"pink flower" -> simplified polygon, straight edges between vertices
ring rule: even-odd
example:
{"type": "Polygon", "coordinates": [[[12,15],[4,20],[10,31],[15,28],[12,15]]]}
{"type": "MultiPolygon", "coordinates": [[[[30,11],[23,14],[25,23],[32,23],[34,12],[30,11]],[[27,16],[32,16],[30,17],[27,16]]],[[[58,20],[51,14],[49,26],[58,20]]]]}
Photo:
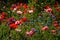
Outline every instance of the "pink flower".
{"type": "Polygon", "coordinates": [[[27,30],[26,35],[28,37],[30,37],[31,36],[29,32],[27,30]]]}
{"type": "Polygon", "coordinates": [[[48,26],[45,26],[41,29],[44,31],[48,30],[49,29],[48,26]]]}
{"type": "Polygon", "coordinates": [[[18,24],[16,25],[20,24],[20,21],[16,21],[15,24],[18,24]]]}
{"type": "Polygon", "coordinates": [[[32,37],[35,33],[36,32],[32,30],[29,32],[32,37]]]}
{"type": "Polygon", "coordinates": [[[23,12],[21,11],[17,11],[17,14],[23,14],[23,12]]]}
{"type": "Polygon", "coordinates": [[[51,33],[54,34],[56,33],[56,30],[51,30],[51,33]]]}
{"type": "Polygon", "coordinates": [[[24,23],[23,22],[22,20],[18,20],[20,21],[20,25],[24,23]]]}
{"type": "Polygon", "coordinates": [[[51,10],[53,9],[49,8],[45,10],[47,13],[51,13],[53,11],[51,10]]]}
{"type": "Polygon", "coordinates": [[[56,21],[54,21],[53,24],[55,27],[58,26],[58,22],[56,21]]]}

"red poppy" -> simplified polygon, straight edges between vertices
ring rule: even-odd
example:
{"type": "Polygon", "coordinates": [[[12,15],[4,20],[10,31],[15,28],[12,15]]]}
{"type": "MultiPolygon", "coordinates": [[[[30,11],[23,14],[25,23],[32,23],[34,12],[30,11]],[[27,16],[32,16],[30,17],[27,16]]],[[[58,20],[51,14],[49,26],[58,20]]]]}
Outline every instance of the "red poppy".
{"type": "Polygon", "coordinates": [[[7,18],[5,16],[1,15],[1,18],[3,19],[7,18]]]}
{"type": "Polygon", "coordinates": [[[27,9],[29,7],[25,4],[24,3],[23,8],[27,9]]]}
{"type": "Polygon", "coordinates": [[[56,21],[54,21],[53,24],[56,28],[58,26],[58,22],[56,21]]]}
{"type": "Polygon", "coordinates": [[[32,37],[35,33],[36,32],[32,30],[29,32],[32,37]]]}
{"type": "Polygon", "coordinates": [[[14,29],[18,28],[18,25],[13,23],[9,25],[11,29],[12,28],[14,29]]]}
{"type": "Polygon", "coordinates": [[[45,26],[41,29],[44,31],[48,30],[49,29],[48,26],[45,26]]]}
{"type": "Polygon", "coordinates": [[[25,18],[24,16],[22,19],[23,22],[26,22],[27,20],[26,16],[25,18]]]}
{"type": "Polygon", "coordinates": [[[24,14],[28,13],[27,12],[27,10],[24,10],[24,14]]]}
{"type": "Polygon", "coordinates": [[[54,34],[56,33],[56,30],[51,30],[51,33],[54,34]]]}

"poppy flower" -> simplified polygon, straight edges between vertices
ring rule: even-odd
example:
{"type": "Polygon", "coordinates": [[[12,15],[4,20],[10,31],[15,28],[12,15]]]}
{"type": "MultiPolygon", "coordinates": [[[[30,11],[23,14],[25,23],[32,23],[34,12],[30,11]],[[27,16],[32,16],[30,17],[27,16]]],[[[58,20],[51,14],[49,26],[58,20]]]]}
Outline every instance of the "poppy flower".
{"type": "Polygon", "coordinates": [[[3,19],[7,18],[5,16],[1,15],[1,18],[3,19]]]}
{"type": "Polygon", "coordinates": [[[35,33],[36,32],[32,30],[29,32],[32,37],[35,33]]]}
{"type": "Polygon", "coordinates": [[[56,28],[58,26],[58,22],[56,21],[54,21],[53,24],[56,28]]]}
{"type": "Polygon", "coordinates": [[[20,21],[15,21],[15,24],[18,24],[16,25],[20,24],[20,21]]]}
{"type": "Polygon", "coordinates": [[[18,28],[18,25],[13,23],[9,25],[11,29],[14,29],[18,28]]]}
{"type": "Polygon", "coordinates": [[[4,13],[3,11],[1,15],[6,15],[5,11],[4,13]]]}
{"type": "Polygon", "coordinates": [[[44,31],[48,30],[49,29],[48,26],[45,26],[41,29],[44,31]]]}
{"type": "Polygon", "coordinates": [[[26,22],[27,20],[26,16],[25,18],[24,16],[22,19],[23,22],[26,22]]]}
{"type": "Polygon", "coordinates": [[[19,19],[19,23],[20,25],[23,24],[22,18],[20,21],[19,19]]]}
{"type": "Polygon", "coordinates": [[[51,30],[52,35],[53,34],[56,34],[56,30],[51,30]]]}
{"type": "Polygon", "coordinates": [[[48,13],[51,13],[52,11],[52,9],[50,8],[44,10],[48,13]]]}
{"type": "Polygon", "coordinates": [[[23,8],[27,9],[29,7],[25,4],[24,3],[23,8]]]}
{"type": "Polygon", "coordinates": [[[31,36],[29,32],[27,30],[26,35],[28,37],[30,37],[31,36]]]}

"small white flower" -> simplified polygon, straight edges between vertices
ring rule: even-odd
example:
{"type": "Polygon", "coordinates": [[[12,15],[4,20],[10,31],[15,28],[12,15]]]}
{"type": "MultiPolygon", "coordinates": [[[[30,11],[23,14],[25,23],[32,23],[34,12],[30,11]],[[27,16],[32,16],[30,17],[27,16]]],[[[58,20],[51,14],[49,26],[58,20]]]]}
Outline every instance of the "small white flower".
{"type": "Polygon", "coordinates": [[[22,14],[24,12],[21,11],[17,11],[18,14],[22,14]]]}
{"type": "Polygon", "coordinates": [[[28,10],[29,13],[33,13],[33,10],[28,10]]]}
{"type": "Polygon", "coordinates": [[[18,9],[16,8],[14,8],[13,11],[14,12],[18,9]]]}
{"type": "Polygon", "coordinates": [[[14,8],[14,11],[18,10],[16,9],[18,8],[14,8]]]}

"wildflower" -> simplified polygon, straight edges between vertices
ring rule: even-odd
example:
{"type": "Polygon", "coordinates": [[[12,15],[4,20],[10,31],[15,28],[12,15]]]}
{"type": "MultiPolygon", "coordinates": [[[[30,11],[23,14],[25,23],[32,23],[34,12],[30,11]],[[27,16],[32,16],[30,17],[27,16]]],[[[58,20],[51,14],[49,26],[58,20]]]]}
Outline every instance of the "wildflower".
{"type": "Polygon", "coordinates": [[[35,33],[35,32],[36,31],[32,30],[29,32],[32,37],[35,33]]]}
{"type": "Polygon", "coordinates": [[[58,22],[56,21],[54,21],[53,24],[56,28],[58,26],[58,22]]]}
{"type": "Polygon", "coordinates": [[[23,8],[27,9],[29,7],[25,4],[24,3],[23,8]]]}
{"type": "Polygon", "coordinates": [[[28,37],[30,37],[31,36],[29,32],[27,30],[26,35],[28,37]]]}
{"type": "Polygon", "coordinates": [[[56,34],[56,30],[51,30],[52,35],[53,34],[56,34]]]}
{"type": "Polygon", "coordinates": [[[17,14],[22,14],[24,12],[20,11],[17,11],[17,14]]]}
{"type": "Polygon", "coordinates": [[[20,24],[20,21],[15,21],[15,24],[18,24],[16,25],[20,24]]]}
{"type": "Polygon", "coordinates": [[[20,21],[20,25],[23,24],[22,18],[20,21]]]}
{"type": "Polygon", "coordinates": [[[14,29],[18,28],[18,25],[13,23],[9,25],[11,29],[14,29]]]}
{"type": "Polygon", "coordinates": [[[52,11],[52,9],[50,8],[44,10],[48,13],[51,13],[52,11]]]}
{"type": "Polygon", "coordinates": [[[28,13],[33,13],[33,10],[28,10],[28,13]]]}
{"type": "Polygon", "coordinates": [[[26,16],[25,18],[24,16],[22,19],[23,22],[26,22],[27,20],[26,16]]]}
{"type": "Polygon", "coordinates": [[[49,29],[48,26],[45,26],[41,29],[44,31],[48,30],[49,29]]]}

